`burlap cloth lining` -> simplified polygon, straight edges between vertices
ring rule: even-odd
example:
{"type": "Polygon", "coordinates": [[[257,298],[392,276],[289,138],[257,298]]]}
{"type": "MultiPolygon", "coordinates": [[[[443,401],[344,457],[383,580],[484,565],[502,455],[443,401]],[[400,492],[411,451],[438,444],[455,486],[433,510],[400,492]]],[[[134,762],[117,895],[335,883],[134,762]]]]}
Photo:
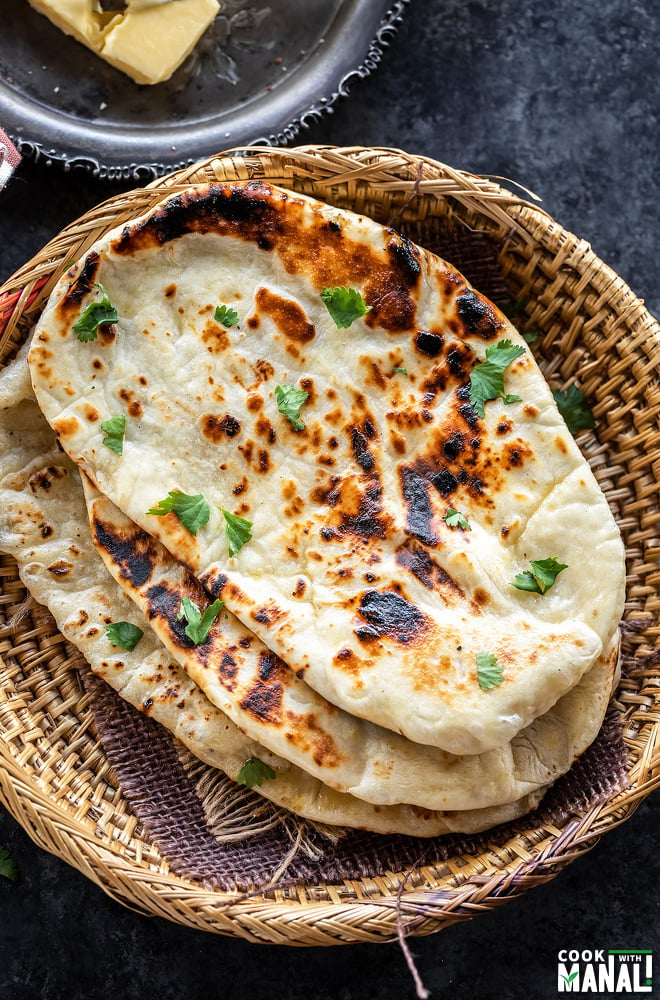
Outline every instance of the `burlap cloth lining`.
{"type": "MultiPolygon", "coordinates": [[[[448,835],[431,839],[373,834],[366,831],[347,831],[335,844],[310,823],[300,822],[306,844],[316,851],[296,850],[291,827],[281,822],[263,834],[246,834],[245,839],[219,843],[210,830],[199,771],[193,774],[185,766],[176,741],[163,727],[125,702],[102,680],[86,670],[83,675],[99,737],[127,801],[174,873],[221,890],[247,890],[271,885],[274,880],[300,881],[311,884],[377,876],[389,871],[405,871],[413,865],[442,861],[454,856],[481,853],[487,845],[503,845],[515,831],[562,821],[607,798],[626,785],[626,753],[618,711],[611,709],[595,742],[550,790],[537,810],[522,819],[473,836],[448,835]]],[[[263,799],[253,791],[255,808],[263,810],[263,799]]],[[[211,777],[214,769],[204,766],[200,769],[211,777]]],[[[284,812],[272,805],[273,814],[284,812]]]]}

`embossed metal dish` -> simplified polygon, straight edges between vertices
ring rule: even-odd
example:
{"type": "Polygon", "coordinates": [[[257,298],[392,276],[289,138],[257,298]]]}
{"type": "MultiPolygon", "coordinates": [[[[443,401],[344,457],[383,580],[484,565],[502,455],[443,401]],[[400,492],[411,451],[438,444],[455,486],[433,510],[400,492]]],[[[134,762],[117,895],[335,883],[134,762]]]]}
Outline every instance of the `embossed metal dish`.
{"type": "Polygon", "coordinates": [[[302,128],[318,120],[339,98],[347,95],[353,78],[366,76],[376,67],[410,0],[224,0],[219,16],[184,65],[165,84],[140,86],[61,32],[23,0],[0,0],[0,122],[24,156],[85,168],[102,177],[146,180],[226,148],[254,144],[286,145],[302,128]]]}

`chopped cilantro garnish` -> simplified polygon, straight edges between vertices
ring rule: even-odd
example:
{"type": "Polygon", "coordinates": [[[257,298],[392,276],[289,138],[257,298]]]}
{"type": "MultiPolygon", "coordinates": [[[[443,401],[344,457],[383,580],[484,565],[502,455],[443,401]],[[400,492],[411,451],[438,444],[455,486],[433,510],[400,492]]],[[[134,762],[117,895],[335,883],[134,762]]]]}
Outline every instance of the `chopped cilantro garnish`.
{"type": "Polygon", "coordinates": [[[528,297],[522,297],[513,302],[506,302],[499,305],[499,307],[507,318],[512,319],[517,315],[524,310],[529,301],[528,297]]]}
{"type": "Polygon", "coordinates": [[[236,325],[239,321],[238,313],[232,308],[223,304],[215,308],[214,316],[215,320],[228,328],[236,325]]]}
{"type": "Polygon", "coordinates": [[[248,520],[232,513],[220,507],[226,523],[226,532],[230,557],[233,556],[252,538],[251,530],[253,523],[248,520]]]}
{"type": "Polygon", "coordinates": [[[239,772],[237,782],[246,786],[251,789],[257,786],[261,786],[264,780],[271,780],[276,778],[276,773],[272,768],[256,757],[251,757],[244,763],[239,772]]]}
{"type": "Polygon", "coordinates": [[[449,506],[443,518],[449,528],[457,528],[468,531],[472,531],[471,526],[466,517],[460,512],[450,507],[449,506]]]}
{"type": "Polygon", "coordinates": [[[321,294],[321,298],[325,304],[333,320],[338,328],[347,328],[358,318],[369,312],[372,306],[367,306],[361,294],[356,289],[345,287],[336,287],[334,288],[324,288],[321,294]]]}
{"type": "Polygon", "coordinates": [[[123,449],[123,441],[125,432],[126,418],[124,414],[114,416],[101,424],[101,429],[106,435],[102,443],[107,447],[118,455],[122,455],[123,449]]]}
{"type": "Polygon", "coordinates": [[[177,618],[181,619],[185,618],[187,622],[185,633],[188,638],[196,644],[205,642],[212,626],[217,618],[224,603],[218,599],[208,606],[202,615],[197,604],[188,597],[183,597],[177,618]]]}
{"type": "Polygon", "coordinates": [[[140,628],[133,624],[125,621],[120,621],[104,626],[107,637],[111,644],[131,652],[137,645],[143,636],[143,632],[140,628]]]}
{"type": "Polygon", "coordinates": [[[557,390],[552,392],[559,411],[566,423],[570,432],[575,435],[580,429],[594,429],[596,421],[593,414],[586,400],[585,394],[572,383],[565,391],[557,390]]]}
{"type": "Polygon", "coordinates": [[[478,674],[478,682],[481,689],[487,691],[500,685],[504,680],[502,668],[498,663],[497,657],[486,651],[476,654],[476,662],[478,674]]]}
{"type": "Polygon", "coordinates": [[[504,394],[504,372],[509,365],[524,353],[526,349],[520,345],[514,345],[510,340],[506,339],[488,347],[486,351],[486,360],[476,365],[470,374],[470,401],[479,416],[484,417],[484,405],[487,401],[500,398],[506,403],[521,401],[520,397],[504,394]]]}
{"type": "Polygon", "coordinates": [[[12,881],[16,881],[18,878],[18,867],[6,848],[0,845],[0,875],[12,881]]]}
{"type": "Polygon", "coordinates": [[[86,307],[78,320],[74,325],[72,329],[78,340],[82,342],[89,342],[96,339],[98,327],[103,325],[116,323],[119,317],[116,310],[111,303],[104,288],[100,283],[96,283],[102,294],[102,299],[91,303],[86,307]]]}
{"type": "Polygon", "coordinates": [[[156,507],[149,509],[146,513],[158,516],[163,516],[171,512],[177,516],[182,525],[194,535],[208,522],[210,515],[209,505],[202,494],[188,495],[179,490],[169,491],[168,497],[159,501],[156,507]]]}
{"type": "Polygon", "coordinates": [[[294,430],[301,430],[306,426],[300,417],[300,410],[302,406],[307,400],[309,393],[292,385],[287,384],[275,386],[275,393],[278,409],[290,422],[294,430]]]}
{"type": "Polygon", "coordinates": [[[553,585],[558,574],[568,567],[568,564],[559,564],[553,556],[542,560],[530,560],[531,570],[516,575],[512,584],[516,589],[541,594],[545,594],[553,585]]]}
{"type": "Polygon", "coordinates": [[[409,375],[407,369],[403,367],[395,366],[393,369],[393,374],[396,373],[400,373],[405,375],[409,375]]]}

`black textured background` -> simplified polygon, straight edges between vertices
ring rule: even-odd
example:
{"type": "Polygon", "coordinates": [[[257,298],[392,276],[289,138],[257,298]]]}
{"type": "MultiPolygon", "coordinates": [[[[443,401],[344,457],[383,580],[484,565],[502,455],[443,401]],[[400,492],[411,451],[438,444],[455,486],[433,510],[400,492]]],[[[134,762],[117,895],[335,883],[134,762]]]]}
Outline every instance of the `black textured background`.
{"type": "MultiPolygon", "coordinates": [[[[497,0],[412,0],[407,17],[375,75],[353,83],[349,98],[337,104],[333,115],[302,133],[299,142],[395,146],[428,155],[473,172],[508,177],[533,190],[556,221],[585,239],[660,316],[658,172],[660,168],[660,3],[656,0],[497,0]]],[[[0,878],[0,1000],[91,1000],[108,997],[123,1000],[193,1000],[220,997],[235,1000],[405,1000],[416,992],[398,944],[321,949],[285,949],[212,936],[136,914],[111,901],[82,875],[35,847],[9,815],[0,809],[0,844],[7,845],[20,867],[20,880],[15,885],[0,878]]],[[[656,794],[622,827],[609,833],[590,853],[549,883],[500,908],[410,944],[421,976],[432,997],[545,1000],[556,996],[556,956],[560,947],[655,949],[656,983],[660,984],[660,859],[658,849],[660,800],[656,794]]],[[[94,204],[132,184],[103,181],[40,163],[24,163],[0,198],[0,282],[66,224],[94,204]]]]}

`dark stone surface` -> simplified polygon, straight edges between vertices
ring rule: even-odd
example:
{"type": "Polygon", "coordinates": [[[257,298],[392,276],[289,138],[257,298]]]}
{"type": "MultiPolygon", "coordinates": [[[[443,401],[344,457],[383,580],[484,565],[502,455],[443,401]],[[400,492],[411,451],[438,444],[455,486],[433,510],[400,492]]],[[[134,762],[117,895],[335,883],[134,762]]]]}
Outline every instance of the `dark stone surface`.
{"type": "MultiPolygon", "coordinates": [[[[657,235],[660,225],[657,175],[660,164],[660,5],[654,0],[557,0],[552,4],[511,0],[413,0],[406,20],[375,76],[352,84],[350,98],[338,104],[333,115],[302,134],[300,142],[395,146],[435,157],[462,169],[512,178],[542,197],[544,207],[564,226],[591,242],[597,253],[660,315],[657,235]]],[[[16,885],[0,879],[0,1000],[90,1000],[107,997],[173,1000],[215,997],[347,1000],[414,997],[413,982],[398,944],[322,950],[263,947],[185,929],[126,910],[65,864],[35,847],[9,815],[0,809],[0,838],[17,860],[22,876],[16,885]]],[[[624,826],[608,834],[593,850],[548,883],[499,909],[410,944],[423,980],[433,996],[543,1000],[556,996],[556,958],[559,948],[653,948],[660,962],[660,860],[657,849],[660,802],[656,793],[624,826]]],[[[26,163],[0,198],[0,282],[78,214],[131,184],[106,182],[75,172],[26,163]]]]}

